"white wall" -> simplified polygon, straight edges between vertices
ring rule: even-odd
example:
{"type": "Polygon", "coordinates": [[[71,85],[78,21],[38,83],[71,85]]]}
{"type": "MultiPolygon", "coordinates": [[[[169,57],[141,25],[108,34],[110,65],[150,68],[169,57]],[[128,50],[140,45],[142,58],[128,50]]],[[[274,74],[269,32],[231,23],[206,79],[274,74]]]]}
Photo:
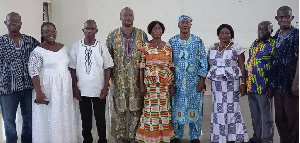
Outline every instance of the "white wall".
{"type": "MultiPolygon", "coordinates": [[[[193,18],[192,33],[200,36],[207,47],[218,40],[216,33],[216,29],[220,24],[225,23],[232,25],[235,31],[235,41],[239,43],[247,49],[253,40],[257,37],[257,24],[264,20],[270,20],[274,25],[274,30],[278,29],[278,25],[274,17],[278,8],[284,5],[290,6],[293,10],[293,14],[295,18],[292,24],[297,27],[296,22],[299,22],[299,0],[0,0],[0,35],[7,34],[7,29],[3,22],[7,14],[13,11],[19,13],[22,17],[23,24],[21,32],[34,37],[40,41],[40,27],[42,23],[43,2],[47,2],[51,3],[52,12],[50,18],[56,25],[58,32],[58,37],[57,41],[63,43],[69,47],[76,41],[84,37],[81,30],[84,22],[88,19],[93,19],[98,23],[99,32],[96,38],[104,42],[109,32],[121,26],[119,18],[120,10],[126,6],[131,7],[135,14],[134,26],[142,29],[146,31],[147,25],[154,20],[158,20],[165,24],[166,30],[163,36],[163,40],[167,41],[172,36],[179,33],[177,25],[178,17],[182,14],[187,14],[193,18]]],[[[3,130],[0,136],[0,143],[3,139],[3,130]]],[[[21,127],[17,127],[19,132],[21,127]]],[[[205,94],[210,94],[209,91],[205,94]]]]}
{"type": "Polygon", "coordinates": [[[200,36],[207,47],[218,40],[216,33],[216,29],[220,24],[225,23],[232,25],[235,31],[235,41],[239,43],[246,48],[250,46],[250,45],[257,36],[257,27],[258,23],[264,20],[270,20],[274,25],[274,30],[278,29],[278,25],[274,17],[278,8],[283,5],[287,5],[291,7],[295,16],[295,18],[292,24],[295,25],[298,20],[299,22],[299,0],[212,0],[129,0],[89,0],[85,1],[77,0],[51,0],[53,11],[52,15],[53,21],[57,26],[60,33],[58,39],[69,46],[74,42],[84,37],[81,30],[86,19],[93,19],[97,21],[99,32],[97,35],[97,40],[105,41],[109,32],[121,26],[121,22],[119,19],[119,14],[121,9],[127,6],[133,9],[135,16],[134,26],[142,29],[146,32],[147,25],[153,20],[158,20],[165,24],[166,30],[163,36],[163,40],[167,41],[172,36],[179,33],[177,25],[178,18],[181,14],[185,14],[189,15],[193,18],[192,33],[200,36]]]}
{"type": "Polygon", "coordinates": [[[7,29],[4,23],[7,14],[11,12],[16,12],[20,14],[23,23],[22,25],[21,32],[28,35],[35,37],[36,39],[40,41],[41,37],[40,31],[40,27],[43,21],[42,12],[43,14],[43,1],[51,1],[49,0],[0,0],[0,35],[6,34],[7,33],[7,29]]]}
{"type": "Polygon", "coordinates": [[[89,11],[89,9],[87,6],[87,1],[83,0],[51,0],[52,14],[52,22],[56,25],[58,33],[57,40],[58,41],[68,46],[69,47],[71,47],[74,42],[82,38],[82,33],[83,23],[86,21],[87,17],[87,11],[89,11]]]}
{"type": "Polygon", "coordinates": [[[158,20],[165,24],[166,30],[163,36],[163,40],[167,41],[172,36],[179,33],[177,22],[178,18],[181,14],[185,14],[189,15],[193,18],[192,33],[200,36],[207,47],[218,40],[216,33],[216,29],[220,24],[225,23],[232,25],[235,31],[235,41],[239,43],[246,48],[250,45],[253,40],[257,37],[257,24],[263,20],[270,20],[274,25],[274,30],[278,29],[278,25],[274,17],[278,8],[283,5],[289,5],[293,10],[293,14],[295,18],[292,24],[297,27],[296,22],[299,21],[299,0],[209,0],[121,0],[0,0],[0,36],[8,32],[3,22],[7,14],[12,11],[18,12],[22,17],[23,24],[21,32],[32,36],[40,40],[40,26],[42,23],[42,2],[50,2],[52,9],[52,21],[56,24],[58,32],[58,41],[70,47],[76,41],[84,37],[81,30],[84,22],[88,19],[93,19],[98,23],[99,32],[97,35],[97,40],[105,41],[109,32],[121,26],[121,22],[119,19],[120,10],[126,6],[133,8],[135,16],[134,26],[142,29],[146,32],[147,25],[153,20],[158,20]]]}

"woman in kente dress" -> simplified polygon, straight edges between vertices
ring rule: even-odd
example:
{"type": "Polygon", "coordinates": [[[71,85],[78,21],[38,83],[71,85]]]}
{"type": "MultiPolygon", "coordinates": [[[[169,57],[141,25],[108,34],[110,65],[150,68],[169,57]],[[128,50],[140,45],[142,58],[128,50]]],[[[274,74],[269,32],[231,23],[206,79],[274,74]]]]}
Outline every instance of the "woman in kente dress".
{"type": "Polygon", "coordinates": [[[144,106],[143,111],[137,131],[136,136],[136,141],[142,143],[167,143],[174,138],[174,131],[173,126],[171,120],[171,115],[170,98],[174,92],[174,87],[173,82],[174,78],[172,70],[173,66],[172,59],[172,50],[171,46],[167,43],[161,40],[161,37],[165,29],[163,24],[158,21],[154,21],[149,24],[148,28],[148,32],[154,38],[146,43],[144,45],[141,50],[140,75],[140,95],[144,97],[144,106]]]}

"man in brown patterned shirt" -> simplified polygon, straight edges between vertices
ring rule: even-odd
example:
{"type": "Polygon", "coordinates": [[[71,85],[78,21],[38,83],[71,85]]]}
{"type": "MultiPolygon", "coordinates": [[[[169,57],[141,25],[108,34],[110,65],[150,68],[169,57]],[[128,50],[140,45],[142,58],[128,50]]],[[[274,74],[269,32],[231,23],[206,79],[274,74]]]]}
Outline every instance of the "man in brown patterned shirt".
{"type": "Polygon", "coordinates": [[[133,27],[134,15],[133,11],[130,8],[126,7],[120,12],[120,19],[122,22],[122,27],[116,29],[109,34],[107,40],[107,46],[112,57],[115,65],[113,69],[112,77],[112,81],[114,89],[114,101],[115,109],[117,114],[116,121],[116,127],[117,143],[123,143],[129,141],[130,143],[134,143],[135,135],[137,127],[141,113],[142,103],[142,98],[139,94],[139,71],[138,66],[140,59],[140,51],[143,43],[148,40],[147,36],[145,32],[137,28],[133,27]],[[128,111],[131,117],[127,116],[128,111]]]}

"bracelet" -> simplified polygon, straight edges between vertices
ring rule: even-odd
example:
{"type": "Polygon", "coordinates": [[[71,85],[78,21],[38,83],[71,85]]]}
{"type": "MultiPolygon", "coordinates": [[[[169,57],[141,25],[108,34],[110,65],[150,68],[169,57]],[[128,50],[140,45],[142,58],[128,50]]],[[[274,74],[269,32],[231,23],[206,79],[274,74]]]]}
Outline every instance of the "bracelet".
{"type": "Polygon", "coordinates": [[[241,85],[247,85],[245,83],[241,83],[241,85]]]}

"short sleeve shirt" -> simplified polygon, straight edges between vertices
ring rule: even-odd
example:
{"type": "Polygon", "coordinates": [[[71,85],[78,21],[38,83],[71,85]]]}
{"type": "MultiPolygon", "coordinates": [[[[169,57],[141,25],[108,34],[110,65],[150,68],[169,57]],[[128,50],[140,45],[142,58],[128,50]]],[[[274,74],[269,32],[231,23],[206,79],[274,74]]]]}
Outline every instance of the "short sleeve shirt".
{"type": "Polygon", "coordinates": [[[17,45],[16,46],[14,42],[7,34],[5,35],[0,36],[0,95],[9,94],[16,91],[19,91],[27,89],[32,89],[33,87],[30,76],[29,77],[28,70],[28,63],[30,54],[34,49],[36,47],[40,44],[35,38],[22,34],[19,40],[19,44],[17,45]]]}
{"type": "Polygon", "coordinates": [[[74,43],[72,48],[70,52],[70,62],[69,67],[73,69],[76,69],[76,73],[78,81],[77,84],[82,96],[91,97],[100,97],[100,94],[102,89],[104,85],[104,69],[111,68],[114,64],[110,54],[105,44],[104,44],[99,41],[95,41],[94,45],[86,45],[84,44],[84,40],[80,40],[75,43],[74,43]]]}

